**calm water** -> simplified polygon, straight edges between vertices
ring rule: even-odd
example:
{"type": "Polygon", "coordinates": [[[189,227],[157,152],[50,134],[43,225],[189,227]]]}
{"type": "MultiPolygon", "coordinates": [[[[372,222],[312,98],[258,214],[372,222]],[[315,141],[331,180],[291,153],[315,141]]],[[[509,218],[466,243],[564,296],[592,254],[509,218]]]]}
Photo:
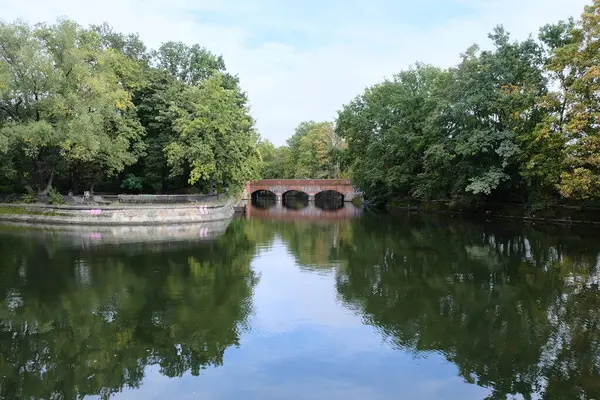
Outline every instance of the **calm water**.
{"type": "Polygon", "coordinates": [[[529,226],[513,222],[477,221],[405,214],[395,217],[362,216],[353,208],[327,212],[314,208],[287,211],[278,206],[251,209],[251,217],[206,226],[61,231],[2,227],[0,231],[0,398],[13,399],[103,398],[130,399],[471,399],[493,398],[600,399],[600,269],[598,230],[529,226]]]}

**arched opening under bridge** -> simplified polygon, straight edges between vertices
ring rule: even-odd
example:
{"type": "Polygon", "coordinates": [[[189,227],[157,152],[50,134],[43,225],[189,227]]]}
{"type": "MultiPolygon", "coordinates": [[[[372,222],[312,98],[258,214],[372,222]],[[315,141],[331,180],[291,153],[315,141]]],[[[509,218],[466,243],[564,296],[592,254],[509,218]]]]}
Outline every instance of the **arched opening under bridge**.
{"type": "Polygon", "coordinates": [[[254,191],[251,195],[251,204],[258,208],[267,209],[275,206],[277,202],[277,197],[275,193],[271,191],[262,189],[254,191]]]}
{"type": "Polygon", "coordinates": [[[309,205],[309,195],[304,192],[296,190],[290,190],[282,194],[282,203],[286,208],[293,209],[303,209],[309,205]]]}
{"type": "Polygon", "coordinates": [[[322,209],[327,210],[336,210],[344,207],[344,195],[341,193],[334,190],[327,190],[319,192],[315,196],[315,206],[322,209]]]}

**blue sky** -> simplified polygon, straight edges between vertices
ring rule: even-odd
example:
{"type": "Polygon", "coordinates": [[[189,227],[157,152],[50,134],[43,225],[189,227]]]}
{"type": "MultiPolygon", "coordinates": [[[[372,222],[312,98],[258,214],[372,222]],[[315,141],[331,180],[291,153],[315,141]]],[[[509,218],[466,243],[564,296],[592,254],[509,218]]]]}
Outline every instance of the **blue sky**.
{"type": "Polygon", "coordinates": [[[340,108],[367,87],[419,61],[445,66],[456,64],[459,54],[473,43],[487,46],[486,34],[496,25],[503,24],[515,38],[523,39],[546,23],[580,15],[588,0],[374,0],[368,2],[355,0],[308,0],[300,2],[269,0],[109,0],[94,2],[75,0],[38,0],[16,1],[0,0],[1,18],[9,21],[18,18],[32,22],[53,21],[60,16],[66,16],[84,24],[108,22],[121,32],[138,32],[149,47],[156,47],[166,40],[180,40],[190,44],[197,43],[223,55],[230,71],[239,74],[243,87],[248,93],[257,126],[262,135],[277,144],[284,144],[298,123],[305,120],[332,120],[340,108]]]}

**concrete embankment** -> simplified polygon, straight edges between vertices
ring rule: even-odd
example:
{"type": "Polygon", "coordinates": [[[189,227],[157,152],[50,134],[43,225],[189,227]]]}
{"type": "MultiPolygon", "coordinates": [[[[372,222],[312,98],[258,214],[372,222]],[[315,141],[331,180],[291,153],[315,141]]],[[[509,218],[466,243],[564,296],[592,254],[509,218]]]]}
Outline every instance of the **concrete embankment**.
{"type": "Polygon", "coordinates": [[[216,205],[195,205],[191,204],[179,205],[152,205],[136,206],[128,205],[122,206],[70,205],[12,204],[0,204],[0,221],[4,221],[37,224],[73,225],[83,225],[87,226],[96,225],[112,226],[117,225],[161,225],[191,223],[198,223],[228,219],[234,215],[234,209],[231,203],[216,205]]]}

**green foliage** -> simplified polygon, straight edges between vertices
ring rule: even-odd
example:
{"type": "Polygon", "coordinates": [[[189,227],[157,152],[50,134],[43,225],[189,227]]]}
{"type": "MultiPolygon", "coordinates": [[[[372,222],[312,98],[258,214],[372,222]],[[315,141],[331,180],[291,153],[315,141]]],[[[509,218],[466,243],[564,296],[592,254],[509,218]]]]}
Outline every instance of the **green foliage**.
{"type": "Polygon", "coordinates": [[[21,197],[21,203],[28,204],[38,203],[38,199],[35,195],[31,194],[26,194],[21,197]]]}
{"type": "Polygon", "coordinates": [[[364,192],[371,202],[380,203],[397,194],[409,195],[412,191],[421,197],[447,190],[448,181],[443,168],[456,156],[448,153],[452,143],[445,136],[438,121],[438,110],[445,105],[444,96],[448,89],[451,74],[434,67],[420,64],[414,68],[396,75],[391,81],[386,81],[366,90],[364,94],[345,106],[339,113],[337,123],[337,133],[346,140],[348,145],[346,157],[350,160],[353,181],[364,192]],[[432,182],[432,177],[436,177],[438,182],[432,182]]]}
{"type": "Polygon", "coordinates": [[[524,202],[535,208],[544,207],[552,199],[590,200],[600,198],[600,100],[600,52],[600,0],[595,0],[585,11],[580,22],[569,21],[543,27],[540,31],[539,41],[529,38],[521,42],[513,41],[501,26],[488,35],[494,46],[491,50],[482,51],[474,45],[461,55],[460,65],[446,70],[420,64],[368,89],[339,112],[335,130],[348,143],[348,149],[340,158],[348,163],[354,183],[362,189],[368,201],[374,204],[384,204],[397,197],[409,196],[426,199],[448,199],[460,203],[483,203],[487,201],[524,202]]]}
{"type": "Polygon", "coordinates": [[[227,90],[223,74],[217,74],[205,80],[198,86],[187,87],[184,96],[190,109],[177,108],[178,117],[174,124],[178,136],[166,146],[165,152],[172,176],[181,175],[187,170],[189,174],[188,182],[192,185],[200,181],[211,179],[218,183],[222,183],[234,191],[239,191],[248,180],[257,177],[259,162],[259,154],[256,147],[258,140],[257,134],[253,128],[253,121],[246,106],[239,107],[240,93],[239,88],[227,90]]]}
{"type": "Polygon", "coordinates": [[[143,188],[143,180],[133,174],[130,173],[129,172],[121,183],[121,188],[129,191],[136,192],[141,192],[143,188]]]}
{"type": "Polygon", "coordinates": [[[51,189],[48,194],[49,199],[49,203],[53,205],[62,205],[66,204],[66,203],[63,197],[60,193],[60,192],[55,189],[51,189]]]}
{"type": "Polygon", "coordinates": [[[3,62],[7,86],[1,90],[0,109],[4,110],[0,136],[7,138],[14,149],[15,164],[34,165],[31,172],[32,182],[40,191],[51,187],[52,181],[61,164],[67,166],[79,163],[96,170],[99,176],[106,176],[120,171],[127,165],[133,164],[143,146],[139,142],[144,131],[136,118],[130,94],[122,86],[117,72],[114,67],[123,61],[119,54],[111,50],[103,50],[97,47],[98,36],[70,21],[61,20],[55,26],[38,25],[34,28],[22,23],[0,24],[0,42],[5,43],[0,49],[0,58],[3,62]]]}
{"type": "MultiPolygon", "coordinates": [[[[112,183],[117,175],[133,174],[143,179],[143,184],[160,192],[193,190],[206,190],[207,182],[212,179],[219,190],[238,189],[243,181],[257,175],[258,157],[256,150],[257,137],[246,104],[246,95],[240,90],[238,78],[226,72],[224,60],[198,45],[188,46],[182,43],[166,42],[156,50],[148,50],[137,34],[121,34],[105,24],[86,29],[69,20],[60,20],[54,25],[39,24],[32,26],[22,22],[0,23],[0,169],[0,182],[3,186],[46,193],[55,185],[71,190],[93,189],[94,185],[104,183],[115,189],[120,185],[112,183]],[[198,149],[181,135],[184,130],[196,132],[198,149]],[[196,126],[185,126],[188,119],[196,126]]],[[[138,181],[132,189],[139,190],[138,181]]]]}
{"type": "Polygon", "coordinates": [[[299,124],[294,134],[287,140],[287,145],[276,148],[269,141],[264,141],[259,144],[259,151],[262,160],[261,175],[264,179],[287,178],[294,178],[301,179],[306,178],[315,179],[338,178],[342,177],[342,152],[344,148],[344,142],[335,132],[333,123],[308,121],[299,124]]]}

